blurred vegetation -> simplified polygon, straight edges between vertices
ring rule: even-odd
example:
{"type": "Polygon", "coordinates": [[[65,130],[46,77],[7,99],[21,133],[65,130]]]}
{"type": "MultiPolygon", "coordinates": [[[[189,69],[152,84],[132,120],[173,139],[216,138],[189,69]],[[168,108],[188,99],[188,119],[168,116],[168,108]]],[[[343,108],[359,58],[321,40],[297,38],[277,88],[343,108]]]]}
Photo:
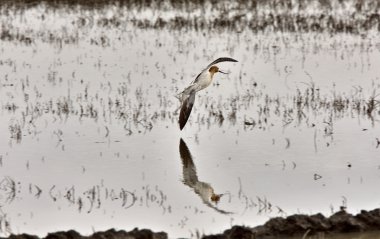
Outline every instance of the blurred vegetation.
{"type": "Polygon", "coordinates": [[[244,1],[240,0],[229,1],[225,0],[218,1],[214,0],[161,0],[157,1],[149,0],[119,0],[115,1],[95,0],[44,0],[40,1],[34,0],[17,0],[15,1],[0,1],[1,14],[7,16],[15,15],[37,8],[41,15],[55,13],[57,9],[77,12],[77,19],[72,19],[74,24],[85,24],[90,22],[108,26],[119,27],[125,24],[140,28],[156,28],[208,30],[212,29],[238,31],[249,29],[256,32],[260,31],[303,32],[345,32],[358,34],[371,30],[380,31],[380,2],[376,0],[259,0],[244,1]],[[94,15],[83,19],[81,11],[94,11],[94,15]],[[112,17],[106,16],[109,10],[113,11],[112,17]],[[97,19],[88,19],[92,17],[97,19]]]}

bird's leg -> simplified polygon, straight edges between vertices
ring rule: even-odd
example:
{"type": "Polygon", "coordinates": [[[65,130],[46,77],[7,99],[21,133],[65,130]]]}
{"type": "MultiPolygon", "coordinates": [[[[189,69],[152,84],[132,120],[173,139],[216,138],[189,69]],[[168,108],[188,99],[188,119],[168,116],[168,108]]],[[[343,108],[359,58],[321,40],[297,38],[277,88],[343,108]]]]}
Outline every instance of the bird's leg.
{"type": "Polygon", "coordinates": [[[176,107],[178,108],[174,111],[174,115],[178,115],[178,113],[181,107],[181,105],[178,106],[180,107],[176,107]]]}
{"type": "Polygon", "coordinates": [[[182,99],[181,101],[183,92],[177,94],[173,97],[177,98],[181,103],[182,99]]]}
{"type": "Polygon", "coordinates": [[[184,93],[182,92],[177,94],[174,96],[174,97],[178,99],[180,102],[180,104],[174,112],[174,115],[178,115],[178,113],[181,107],[183,100],[183,95],[184,93]]]}

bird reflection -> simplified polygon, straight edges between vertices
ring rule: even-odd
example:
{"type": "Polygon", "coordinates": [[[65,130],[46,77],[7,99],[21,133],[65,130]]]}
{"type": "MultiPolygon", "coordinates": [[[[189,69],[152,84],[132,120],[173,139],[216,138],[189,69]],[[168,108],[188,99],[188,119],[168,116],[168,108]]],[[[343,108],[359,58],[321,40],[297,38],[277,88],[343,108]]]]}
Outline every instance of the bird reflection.
{"type": "Polygon", "coordinates": [[[182,162],[183,166],[183,183],[193,189],[195,193],[199,195],[203,202],[203,203],[212,208],[218,212],[224,214],[230,214],[232,213],[220,209],[215,206],[219,201],[223,194],[216,194],[212,186],[208,183],[203,182],[199,181],[197,175],[196,168],[193,161],[192,156],[185,142],[184,142],[182,138],[180,140],[179,149],[182,162]]]}

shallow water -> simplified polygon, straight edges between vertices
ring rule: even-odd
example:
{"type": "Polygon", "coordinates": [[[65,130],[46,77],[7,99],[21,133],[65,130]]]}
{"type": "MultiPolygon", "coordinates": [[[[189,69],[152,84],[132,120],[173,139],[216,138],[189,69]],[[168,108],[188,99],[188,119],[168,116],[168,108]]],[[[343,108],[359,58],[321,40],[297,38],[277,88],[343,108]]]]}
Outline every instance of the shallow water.
{"type": "Polygon", "coordinates": [[[1,231],[3,235],[23,232],[40,235],[53,231],[75,229],[84,234],[113,227],[127,230],[138,227],[167,231],[170,237],[189,237],[204,233],[217,233],[234,224],[260,225],[272,217],[301,213],[309,214],[321,212],[327,216],[343,207],[352,213],[380,207],[379,121],[379,91],[380,43],[376,32],[365,37],[345,34],[283,33],[269,33],[255,34],[247,30],[238,34],[225,31],[206,34],[196,31],[147,30],[137,29],[121,31],[100,28],[80,37],[77,43],[57,44],[37,40],[30,45],[9,41],[0,41],[0,97],[1,101],[0,122],[0,195],[1,231]],[[230,75],[216,75],[213,85],[198,94],[190,120],[182,132],[178,129],[176,109],[180,106],[175,97],[210,62],[220,56],[231,56],[239,63],[221,63],[220,67],[230,75]],[[112,41],[98,46],[91,41],[103,33],[112,41]],[[210,199],[211,190],[222,195],[217,204],[210,199]]]}

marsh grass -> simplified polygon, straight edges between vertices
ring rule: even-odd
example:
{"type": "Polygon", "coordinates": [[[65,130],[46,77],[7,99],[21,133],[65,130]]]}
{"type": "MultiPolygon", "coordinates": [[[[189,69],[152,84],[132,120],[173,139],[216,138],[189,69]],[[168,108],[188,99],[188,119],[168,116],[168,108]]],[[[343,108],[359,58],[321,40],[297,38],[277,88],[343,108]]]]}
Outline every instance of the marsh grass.
{"type": "MultiPolygon", "coordinates": [[[[225,31],[240,32],[246,30],[257,32],[295,32],[300,33],[311,32],[363,34],[369,31],[380,31],[379,2],[374,0],[363,1],[357,0],[342,1],[336,0],[331,1],[313,0],[294,0],[280,1],[276,0],[266,1],[257,0],[249,1],[219,1],[203,0],[181,1],[138,1],[134,0],[116,1],[90,0],[92,1],[70,0],[42,1],[17,0],[19,1],[1,1],[0,6],[0,39],[4,41],[18,41],[26,45],[31,45],[37,40],[41,40],[59,45],[66,44],[77,44],[82,37],[97,28],[112,29],[127,31],[138,28],[147,29],[158,29],[208,31],[225,31]],[[55,26],[51,28],[42,28],[38,26],[55,26]],[[55,15],[54,21],[50,16],[55,15]]],[[[90,40],[91,44],[103,46],[110,45],[112,40],[105,34],[100,33],[90,40]]]]}
{"type": "MultiPolygon", "coordinates": [[[[302,89],[296,89],[293,94],[286,96],[272,96],[263,91],[247,90],[243,95],[239,92],[235,95],[225,99],[220,102],[206,96],[199,96],[199,101],[208,103],[202,106],[203,110],[193,117],[200,126],[205,125],[209,127],[214,124],[220,127],[227,124],[232,125],[244,125],[246,129],[258,129],[265,130],[282,122],[282,127],[286,127],[292,124],[298,127],[314,127],[313,121],[322,121],[326,123],[325,134],[332,134],[331,125],[339,119],[348,118],[361,118],[369,120],[374,124],[378,121],[380,112],[378,96],[375,92],[380,90],[376,88],[371,95],[353,91],[351,93],[323,92],[312,83],[309,87],[302,89]]],[[[156,100],[159,104],[152,108],[151,104],[155,101],[149,93],[145,93],[138,88],[134,93],[137,100],[133,105],[130,98],[134,95],[126,94],[121,85],[115,92],[104,97],[95,97],[90,100],[85,97],[72,98],[61,96],[54,98],[48,98],[40,97],[23,104],[10,100],[5,105],[2,110],[13,116],[9,124],[9,132],[10,138],[20,143],[24,135],[32,133],[29,129],[39,121],[48,118],[65,120],[69,118],[76,119],[80,122],[84,119],[91,119],[95,122],[105,123],[106,135],[110,133],[108,125],[114,120],[125,127],[126,135],[151,131],[155,126],[169,121],[176,128],[178,114],[177,116],[175,109],[177,104],[174,98],[157,93],[156,100]]],[[[86,88],[81,92],[77,95],[87,95],[86,88]]],[[[27,92],[28,88],[24,86],[19,91],[27,92]]],[[[57,137],[62,141],[62,131],[57,137]]]]}

